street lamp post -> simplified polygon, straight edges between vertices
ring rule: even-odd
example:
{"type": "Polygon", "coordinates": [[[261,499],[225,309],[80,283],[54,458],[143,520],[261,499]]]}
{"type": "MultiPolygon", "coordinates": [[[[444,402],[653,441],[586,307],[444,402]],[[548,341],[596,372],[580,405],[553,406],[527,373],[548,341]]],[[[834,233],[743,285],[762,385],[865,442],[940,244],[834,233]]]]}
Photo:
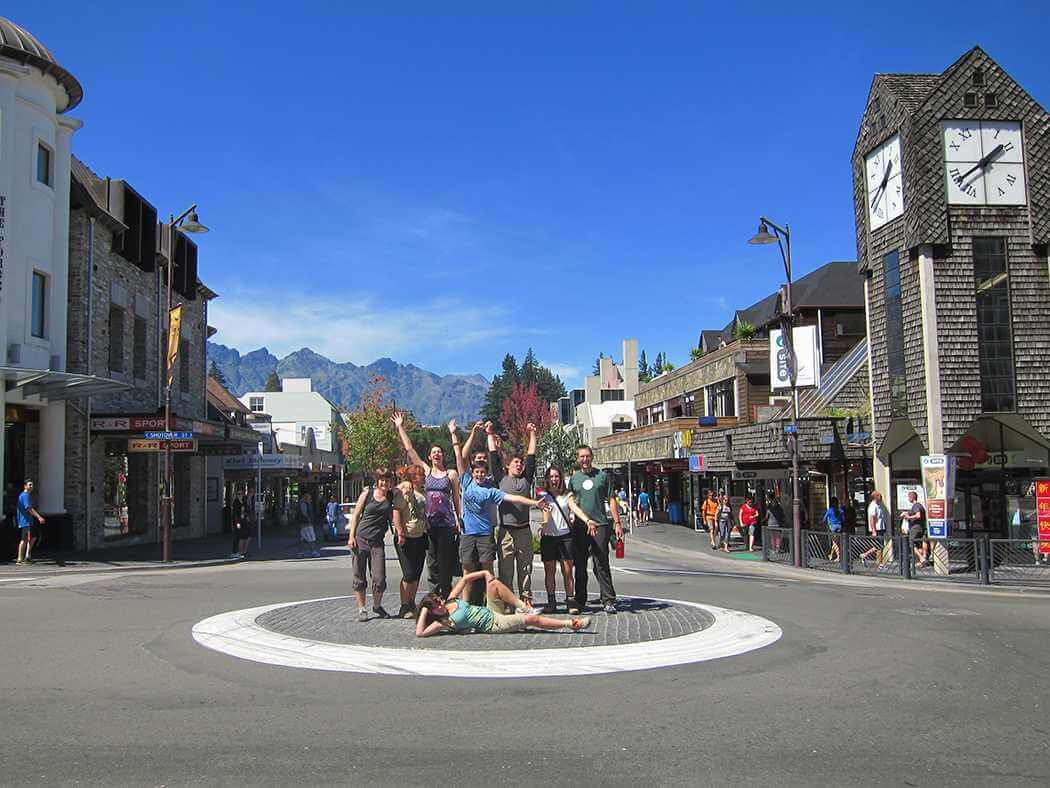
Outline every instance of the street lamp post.
{"type": "Polygon", "coordinates": [[[797,360],[793,344],[794,317],[792,303],[791,237],[788,225],[780,226],[765,217],[760,217],[760,224],[757,234],[749,240],[750,244],[763,245],[776,243],[780,249],[785,267],[786,281],[782,320],[782,335],[788,356],[788,367],[792,404],[792,432],[791,436],[793,541],[793,562],[795,567],[802,567],[801,529],[801,507],[799,483],[798,421],[799,413],[796,383],[797,379],[797,360]],[[773,233],[769,233],[769,228],[773,228],[773,233]]]}
{"type": "MultiPolygon", "coordinates": [[[[176,240],[178,228],[191,233],[207,233],[209,228],[199,223],[196,209],[198,204],[194,203],[177,218],[169,214],[169,235],[166,290],[169,342],[170,343],[172,300],[173,268],[175,261],[176,240]]],[[[166,563],[171,561],[173,505],[171,442],[166,439],[164,453],[164,494],[162,504],[162,560],[166,563]]],[[[171,415],[171,390],[173,379],[173,357],[169,350],[165,360],[165,432],[169,434],[172,430],[171,415]]]]}

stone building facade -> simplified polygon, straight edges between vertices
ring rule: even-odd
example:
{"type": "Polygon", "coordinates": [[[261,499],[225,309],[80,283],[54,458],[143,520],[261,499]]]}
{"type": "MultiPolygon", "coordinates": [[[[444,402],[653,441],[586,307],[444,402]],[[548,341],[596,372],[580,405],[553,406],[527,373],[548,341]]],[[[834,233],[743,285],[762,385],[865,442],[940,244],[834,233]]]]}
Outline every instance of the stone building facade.
{"type": "MultiPolygon", "coordinates": [[[[103,545],[149,543],[159,540],[164,462],[163,453],[130,451],[131,441],[142,438],[145,432],[163,430],[165,349],[167,341],[166,277],[169,254],[155,239],[167,229],[156,225],[156,211],[123,181],[103,180],[74,158],[70,219],[68,356],[70,369],[126,383],[127,390],[67,405],[66,504],[78,549],[93,549],[103,545]],[[138,254],[128,252],[128,235],[141,234],[138,254]]],[[[196,280],[173,294],[173,304],[183,304],[180,357],[176,363],[172,394],[173,429],[188,430],[207,421],[206,377],[207,303],[212,294],[196,280]]],[[[205,535],[205,458],[197,454],[173,453],[174,495],[173,538],[180,539],[205,535]]]]}
{"type": "Polygon", "coordinates": [[[940,74],[879,74],[873,79],[852,158],[859,269],[864,276],[871,354],[871,401],[876,483],[893,506],[896,485],[918,481],[920,456],[930,453],[953,453],[960,463],[959,489],[953,516],[961,529],[1006,534],[1009,522],[1025,524],[1035,506],[1029,494],[1033,477],[1047,474],[1050,461],[1050,291],[1047,246],[1050,236],[1050,115],[980,47],[975,47],[940,74]],[[903,200],[880,215],[886,182],[903,200]]]}

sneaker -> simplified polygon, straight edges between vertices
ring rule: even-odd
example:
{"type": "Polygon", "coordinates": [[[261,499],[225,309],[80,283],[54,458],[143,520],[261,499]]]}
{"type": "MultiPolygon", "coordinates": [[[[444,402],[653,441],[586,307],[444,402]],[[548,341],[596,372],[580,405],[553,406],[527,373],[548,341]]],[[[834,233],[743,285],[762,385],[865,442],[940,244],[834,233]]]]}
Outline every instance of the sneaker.
{"type": "Polygon", "coordinates": [[[16,566],[24,566],[26,562],[24,561],[26,560],[16,560],[16,566]]]}
{"type": "Polygon", "coordinates": [[[34,560],[30,558],[26,558],[25,560],[24,558],[23,564],[27,565],[31,565],[36,564],[34,560]]]}
{"type": "Polygon", "coordinates": [[[580,613],[580,606],[575,602],[569,602],[567,605],[567,610],[570,615],[576,615],[580,613]]]}
{"type": "Polygon", "coordinates": [[[311,557],[318,558],[316,557],[321,557],[321,553],[319,551],[315,550],[311,553],[311,557]]]}
{"type": "Polygon", "coordinates": [[[406,618],[406,612],[410,611],[410,607],[406,604],[402,603],[398,611],[397,616],[399,618],[406,618]]]}
{"type": "Polygon", "coordinates": [[[415,607],[410,605],[404,606],[405,612],[400,616],[405,619],[412,619],[416,618],[416,611],[415,607]]]}
{"type": "Polygon", "coordinates": [[[557,612],[557,606],[554,602],[550,602],[543,606],[542,611],[543,614],[553,614],[557,612]]]}
{"type": "Polygon", "coordinates": [[[590,617],[582,617],[580,618],[573,618],[571,621],[571,627],[573,631],[577,631],[588,628],[591,623],[590,617]]]}
{"type": "Polygon", "coordinates": [[[390,618],[389,613],[381,606],[373,606],[373,614],[374,612],[378,618],[385,619],[390,618]]]}
{"type": "Polygon", "coordinates": [[[606,614],[617,614],[617,609],[615,603],[611,602],[607,602],[603,605],[603,609],[606,614]]]}
{"type": "Polygon", "coordinates": [[[243,558],[243,556],[239,553],[233,552],[229,557],[230,560],[237,560],[243,558]]]}
{"type": "Polygon", "coordinates": [[[357,619],[360,622],[365,622],[369,620],[368,611],[363,608],[358,610],[357,619]]]}
{"type": "Polygon", "coordinates": [[[517,614],[528,615],[534,615],[539,614],[539,611],[530,605],[527,604],[519,607],[516,607],[514,612],[517,614]]]}

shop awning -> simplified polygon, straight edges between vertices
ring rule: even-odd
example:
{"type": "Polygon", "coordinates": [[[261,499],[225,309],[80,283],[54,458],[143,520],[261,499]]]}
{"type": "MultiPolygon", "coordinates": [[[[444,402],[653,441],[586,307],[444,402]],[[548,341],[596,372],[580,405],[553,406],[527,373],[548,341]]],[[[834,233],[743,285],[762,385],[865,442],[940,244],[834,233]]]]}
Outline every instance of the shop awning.
{"type": "Polygon", "coordinates": [[[58,401],[123,391],[133,388],[130,384],[96,376],[49,370],[43,370],[4,366],[0,368],[0,378],[4,381],[6,392],[16,391],[20,397],[38,396],[42,401],[58,401]]]}

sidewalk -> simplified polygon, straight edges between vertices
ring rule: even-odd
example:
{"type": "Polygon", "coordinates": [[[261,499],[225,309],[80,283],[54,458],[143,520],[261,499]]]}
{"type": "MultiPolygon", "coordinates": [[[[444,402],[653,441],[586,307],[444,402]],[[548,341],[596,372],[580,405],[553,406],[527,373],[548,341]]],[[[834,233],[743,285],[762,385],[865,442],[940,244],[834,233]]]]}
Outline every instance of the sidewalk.
{"type": "Polygon", "coordinates": [[[772,576],[815,582],[867,587],[885,587],[890,585],[903,589],[923,591],[1050,596],[1050,589],[1040,585],[1020,585],[997,583],[993,585],[951,584],[917,578],[909,580],[893,576],[878,577],[858,574],[841,574],[763,561],[760,549],[750,553],[737,549],[729,554],[711,549],[707,533],[695,531],[689,527],[654,521],[642,526],[635,526],[634,533],[627,538],[627,550],[633,541],[647,548],[686,559],[717,562],[724,567],[734,562],[737,569],[742,571],[741,561],[748,561],[748,570],[757,577],[772,576]]]}
{"type": "MultiPolygon", "coordinates": [[[[69,551],[49,551],[45,545],[39,556],[34,556],[34,564],[27,566],[18,566],[12,561],[0,564],[0,578],[14,577],[22,573],[45,571],[71,571],[162,570],[238,563],[240,559],[231,558],[231,535],[218,534],[199,539],[172,542],[172,562],[164,563],[161,559],[162,545],[157,543],[110,547],[85,553],[69,551]]],[[[263,531],[263,548],[258,548],[254,540],[249,548],[248,561],[288,559],[299,556],[298,529],[288,528],[263,531]]],[[[341,541],[327,544],[331,546],[342,545],[341,541]]],[[[318,543],[321,548],[327,543],[318,543]]]]}

